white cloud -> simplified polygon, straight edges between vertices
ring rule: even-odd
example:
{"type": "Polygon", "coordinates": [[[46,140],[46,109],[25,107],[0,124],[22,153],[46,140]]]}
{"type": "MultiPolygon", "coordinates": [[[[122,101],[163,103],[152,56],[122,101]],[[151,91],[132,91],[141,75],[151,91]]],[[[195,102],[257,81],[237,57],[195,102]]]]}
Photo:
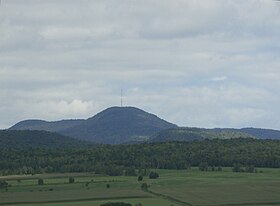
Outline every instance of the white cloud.
{"type": "Polygon", "coordinates": [[[93,102],[91,101],[85,101],[74,99],[73,101],[69,102],[63,100],[55,102],[55,101],[44,102],[40,102],[38,108],[39,111],[42,107],[46,107],[49,108],[49,112],[56,118],[66,116],[83,116],[87,115],[93,110],[95,106],[93,102]]]}
{"type": "Polygon", "coordinates": [[[218,76],[220,77],[216,77],[209,79],[214,82],[218,82],[227,80],[227,76],[218,76]]]}

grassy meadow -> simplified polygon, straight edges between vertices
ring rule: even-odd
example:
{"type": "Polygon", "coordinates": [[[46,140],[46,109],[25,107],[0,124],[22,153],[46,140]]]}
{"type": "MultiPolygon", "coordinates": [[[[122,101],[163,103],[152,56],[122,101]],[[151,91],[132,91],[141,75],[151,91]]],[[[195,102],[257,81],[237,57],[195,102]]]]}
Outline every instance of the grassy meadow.
{"type": "Polygon", "coordinates": [[[135,204],[140,203],[144,206],[154,206],[203,205],[207,206],[222,205],[260,205],[264,206],[269,205],[273,205],[280,206],[280,169],[262,169],[264,173],[235,173],[231,172],[230,168],[224,168],[222,172],[215,171],[201,172],[195,167],[190,170],[157,170],[160,176],[158,179],[152,180],[145,176],[143,182],[138,182],[136,177],[118,176],[120,177],[99,176],[92,174],[58,174],[46,175],[20,176],[0,177],[9,183],[8,191],[0,189],[0,205],[10,205],[35,206],[39,205],[50,206],[80,205],[81,206],[98,206],[102,203],[120,201],[135,204]],[[144,181],[150,186],[148,191],[143,191],[140,186],[144,181]],[[38,185],[38,178],[44,179],[44,185],[38,185]],[[75,177],[75,183],[68,182],[70,176],[75,177]]]}

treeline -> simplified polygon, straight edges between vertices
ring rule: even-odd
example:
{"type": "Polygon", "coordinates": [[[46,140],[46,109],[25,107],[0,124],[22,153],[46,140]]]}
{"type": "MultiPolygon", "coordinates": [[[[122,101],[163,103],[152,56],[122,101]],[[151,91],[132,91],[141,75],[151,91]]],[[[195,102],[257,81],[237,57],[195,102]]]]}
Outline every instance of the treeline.
{"type": "Polygon", "coordinates": [[[128,173],[134,169],[152,169],[156,168],[163,169],[185,169],[191,166],[198,166],[202,163],[206,163],[210,166],[232,167],[236,164],[245,165],[253,165],[256,167],[265,167],[276,168],[280,167],[280,141],[274,140],[265,140],[247,139],[239,138],[241,139],[219,140],[220,139],[188,142],[172,142],[130,145],[104,145],[92,147],[48,149],[44,148],[14,149],[2,149],[0,152],[0,174],[18,174],[49,173],[57,172],[61,173],[68,172],[87,172],[104,173],[110,175],[123,175],[125,170],[128,173]]]}

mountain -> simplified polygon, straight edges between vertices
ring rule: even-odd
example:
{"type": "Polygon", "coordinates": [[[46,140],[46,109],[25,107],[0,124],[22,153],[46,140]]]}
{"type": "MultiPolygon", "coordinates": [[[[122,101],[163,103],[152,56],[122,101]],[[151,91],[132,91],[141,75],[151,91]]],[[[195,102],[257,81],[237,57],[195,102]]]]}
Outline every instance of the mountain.
{"type": "Polygon", "coordinates": [[[71,137],[83,140],[93,141],[98,143],[113,144],[119,144],[123,143],[145,141],[150,137],[163,130],[178,127],[175,125],[157,117],[157,116],[134,107],[111,107],[86,120],[65,120],[54,122],[50,122],[39,120],[28,120],[20,122],[9,129],[12,130],[41,130],[55,132],[71,137]]]}
{"type": "Polygon", "coordinates": [[[73,127],[62,132],[62,134],[80,139],[87,140],[91,140],[100,143],[104,143],[117,144],[134,141],[142,141],[147,139],[151,136],[162,130],[170,128],[174,128],[178,126],[161,119],[154,115],[146,112],[140,109],[132,107],[113,107],[105,110],[99,113],[93,117],[88,119],[80,125],[73,127]]]}
{"type": "Polygon", "coordinates": [[[256,137],[250,134],[242,132],[241,130],[223,129],[206,129],[202,128],[186,127],[178,127],[180,128],[175,128],[162,131],[153,137],[151,139],[152,142],[175,141],[191,141],[198,140],[196,141],[207,139],[225,139],[246,138],[256,138],[256,137]]]}
{"type": "Polygon", "coordinates": [[[6,148],[15,149],[38,148],[38,147],[43,148],[51,148],[72,147],[70,148],[76,147],[80,147],[90,145],[94,144],[93,143],[85,142],[75,139],[58,134],[45,131],[36,131],[24,130],[20,131],[10,130],[0,130],[0,148],[2,149],[6,148]]]}

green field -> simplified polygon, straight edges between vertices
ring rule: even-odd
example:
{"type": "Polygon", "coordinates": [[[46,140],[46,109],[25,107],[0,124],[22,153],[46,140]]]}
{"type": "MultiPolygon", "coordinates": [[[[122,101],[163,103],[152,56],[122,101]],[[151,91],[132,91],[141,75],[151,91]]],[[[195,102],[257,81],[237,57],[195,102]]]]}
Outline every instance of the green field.
{"type": "Polygon", "coordinates": [[[157,170],[161,177],[155,180],[151,180],[145,177],[143,182],[139,183],[136,177],[126,177],[122,176],[118,177],[101,176],[97,176],[93,174],[66,174],[27,176],[1,177],[1,179],[6,179],[10,186],[7,191],[0,189],[0,205],[9,205],[36,206],[38,205],[51,206],[79,205],[84,206],[98,206],[102,203],[113,201],[121,201],[135,204],[140,203],[144,206],[152,206],[205,205],[260,205],[264,206],[272,205],[276,205],[280,206],[280,169],[263,169],[263,173],[234,173],[227,169],[222,172],[200,172],[195,168],[191,170],[157,170]],[[148,191],[141,191],[141,185],[145,181],[150,187],[148,191]],[[75,183],[68,183],[68,176],[75,176],[75,183]],[[37,183],[38,178],[44,178],[44,185],[39,186],[37,183]],[[106,188],[108,183],[111,188],[106,188]],[[21,179],[20,183],[17,179],[21,179]],[[85,185],[89,182],[88,186],[85,185]]]}

